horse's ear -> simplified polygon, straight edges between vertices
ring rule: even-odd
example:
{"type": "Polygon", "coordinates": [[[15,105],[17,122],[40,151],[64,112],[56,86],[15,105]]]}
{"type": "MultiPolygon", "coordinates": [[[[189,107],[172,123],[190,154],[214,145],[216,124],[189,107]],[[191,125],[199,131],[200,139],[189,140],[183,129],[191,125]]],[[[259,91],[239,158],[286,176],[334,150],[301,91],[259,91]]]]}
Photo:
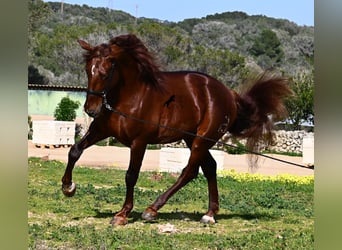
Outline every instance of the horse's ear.
{"type": "Polygon", "coordinates": [[[89,51],[93,50],[93,46],[92,46],[86,42],[82,40],[79,39],[78,42],[82,48],[89,51]]]}

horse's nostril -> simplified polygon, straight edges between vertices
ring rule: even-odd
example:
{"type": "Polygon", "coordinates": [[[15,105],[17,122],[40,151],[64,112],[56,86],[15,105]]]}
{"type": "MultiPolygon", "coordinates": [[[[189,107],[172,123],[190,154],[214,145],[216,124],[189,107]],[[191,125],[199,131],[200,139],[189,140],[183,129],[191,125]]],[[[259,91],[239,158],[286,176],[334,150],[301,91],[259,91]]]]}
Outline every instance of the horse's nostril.
{"type": "Polygon", "coordinates": [[[90,117],[94,118],[97,114],[98,113],[94,110],[86,110],[86,112],[90,117]]]}

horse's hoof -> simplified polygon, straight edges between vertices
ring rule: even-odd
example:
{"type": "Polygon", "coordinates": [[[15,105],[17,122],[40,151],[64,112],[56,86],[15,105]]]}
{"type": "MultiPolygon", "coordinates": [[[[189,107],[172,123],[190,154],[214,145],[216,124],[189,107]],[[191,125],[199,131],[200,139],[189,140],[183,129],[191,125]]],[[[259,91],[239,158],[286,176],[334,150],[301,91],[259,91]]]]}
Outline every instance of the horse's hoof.
{"type": "Polygon", "coordinates": [[[148,208],[143,212],[142,216],[142,220],[143,219],[147,221],[151,221],[156,219],[157,217],[157,212],[150,208],[148,208]]]}
{"type": "Polygon", "coordinates": [[[205,215],[201,218],[200,222],[206,224],[215,224],[215,220],[214,217],[208,216],[209,215],[205,215]]]}
{"type": "Polygon", "coordinates": [[[110,222],[111,225],[112,223],[112,226],[119,226],[126,225],[128,222],[127,218],[119,216],[114,216],[110,222]]]}
{"type": "Polygon", "coordinates": [[[74,196],[74,195],[76,191],[76,187],[75,182],[74,184],[73,182],[69,185],[62,184],[62,190],[64,195],[68,197],[70,197],[74,196]]]}

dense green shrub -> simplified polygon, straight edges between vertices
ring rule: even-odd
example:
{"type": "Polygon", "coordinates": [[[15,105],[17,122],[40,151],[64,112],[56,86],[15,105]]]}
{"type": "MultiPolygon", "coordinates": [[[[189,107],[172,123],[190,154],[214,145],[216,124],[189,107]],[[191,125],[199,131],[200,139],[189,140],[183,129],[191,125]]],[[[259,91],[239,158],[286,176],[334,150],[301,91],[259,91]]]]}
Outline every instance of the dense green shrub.
{"type": "Polygon", "coordinates": [[[266,29],[261,32],[261,33],[255,40],[253,45],[250,51],[251,54],[262,59],[262,61],[258,61],[258,63],[266,68],[272,67],[279,66],[280,63],[284,56],[284,53],[281,47],[281,43],[276,34],[276,33],[271,30],[267,29],[266,29]]]}
{"type": "Polygon", "coordinates": [[[74,101],[72,100],[68,97],[63,97],[60,102],[57,106],[54,113],[55,120],[60,121],[71,121],[75,120],[76,116],[76,110],[79,108],[80,104],[78,101],[74,101]]]}
{"type": "Polygon", "coordinates": [[[295,130],[300,130],[302,122],[306,122],[314,124],[314,76],[313,72],[310,74],[301,74],[297,75],[291,79],[290,84],[291,88],[295,94],[286,100],[286,105],[288,112],[290,129],[295,130]]]}

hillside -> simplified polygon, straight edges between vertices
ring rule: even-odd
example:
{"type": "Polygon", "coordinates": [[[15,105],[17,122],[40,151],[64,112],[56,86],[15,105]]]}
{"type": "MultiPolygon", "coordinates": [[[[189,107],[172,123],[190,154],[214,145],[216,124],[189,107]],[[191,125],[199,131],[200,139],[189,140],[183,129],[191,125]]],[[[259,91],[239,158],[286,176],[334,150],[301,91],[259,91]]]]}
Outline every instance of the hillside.
{"type": "Polygon", "coordinates": [[[86,77],[82,60],[82,51],[77,43],[77,39],[81,38],[93,44],[107,42],[111,37],[127,33],[134,33],[142,39],[150,50],[154,52],[160,64],[164,70],[196,70],[212,75],[231,87],[236,88],[252,72],[270,68],[291,76],[303,73],[311,74],[313,70],[314,46],[314,27],[300,26],[287,20],[270,18],[265,16],[250,16],[242,12],[228,12],[211,15],[197,19],[187,19],[177,23],[152,19],[136,18],[124,12],[86,6],[64,4],[63,13],[59,2],[32,4],[29,1],[29,83],[60,85],[86,85],[86,77]]]}

